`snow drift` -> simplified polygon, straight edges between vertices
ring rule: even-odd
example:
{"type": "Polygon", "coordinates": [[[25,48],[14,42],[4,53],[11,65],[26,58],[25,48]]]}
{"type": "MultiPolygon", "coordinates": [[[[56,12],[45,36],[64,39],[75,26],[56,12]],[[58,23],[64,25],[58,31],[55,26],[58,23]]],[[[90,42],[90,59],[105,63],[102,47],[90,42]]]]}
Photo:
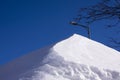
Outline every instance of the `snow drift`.
{"type": "Polygon", "coordinates": [[[0,80],[120,80],[120,52],[117,51],[102,44],[84,37],[76,34],[73,35],[73,36],[60,42],[56,43],[56,44],[39,50],[31,53],[13,61],[8,64],[4,65],[5,66],[0,67],[0,80]]]}

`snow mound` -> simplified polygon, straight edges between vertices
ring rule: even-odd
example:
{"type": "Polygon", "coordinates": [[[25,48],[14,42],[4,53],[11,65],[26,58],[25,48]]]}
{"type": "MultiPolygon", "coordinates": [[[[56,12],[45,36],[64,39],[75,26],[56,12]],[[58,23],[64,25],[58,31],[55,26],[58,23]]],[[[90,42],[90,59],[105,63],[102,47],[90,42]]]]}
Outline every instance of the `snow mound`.
{"type": "Polygon", "coordinates": [[[56,51],[60,56],[64,57],[65,60],[70,61],[77,63],[89,65],[98,67],[108,69],[119,71],[120,71],[120,52],[117,51],[102,44],[95,41],[89,39],[85,37],[75,34],[73,36],[65,40],[58,43],[53,47],[54,51],[56,51]],[[113,65],[114,63],[114,67],[113,65]]]}
{"type": "Polygon", "coordinates": [[[13,61],[8,64],[4,65],[5,66],[0,67],[0,80],[120,80],[120,52],[117,51],[102,44],[95,41],[89,39],[85,37],[75,34],[73,36],[69,38],[55,44],[55,45],[44,48],[22,57],[13,61]]]}

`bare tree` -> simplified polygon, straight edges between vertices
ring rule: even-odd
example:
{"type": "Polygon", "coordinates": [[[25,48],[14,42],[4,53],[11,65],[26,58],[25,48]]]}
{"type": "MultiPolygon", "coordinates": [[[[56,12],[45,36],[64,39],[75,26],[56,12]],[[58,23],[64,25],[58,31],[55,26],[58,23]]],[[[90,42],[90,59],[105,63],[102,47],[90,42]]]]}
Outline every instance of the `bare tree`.
{"type": "Polygon", "coordinates": [[[80,23],[82,22],[83,23],[84,22],[86,24],[90,24],[96,21],[104,19],[112,19],[110,18],[114,19],[118,19],[118,23],[115,24],[119,24],[120,18],[120,0],[103,0],[103,1],[95,5],[87,7],[88,8],[81,8],[77,17],[78,18],[73,19],[76,21],[80,23]]]}
{"type": "MultiPolygon", "coordinates": [[[[79,12],[79,13],[76,18],[75,17],[73,21],[80,25],[89,25],[93,23],[94,22],[98,22],[96,21],[101,20],[110,19],[108,20],[113,19],[111,20],[115,19],[115,21],[117,21],[112,24],[107,25],[107,27],[111,27],[115,26],[119,27],[120,25],[120,0],[102,0],[102,1],[92,6],[89,6],[85,8],[81,8],[79,12]]],[[[111,38],[111,41],[120,46],[120,41],[115,40],[117,39],[111,38]]],[[[119,37],[120,39],[120,36],[119,37]]]]}

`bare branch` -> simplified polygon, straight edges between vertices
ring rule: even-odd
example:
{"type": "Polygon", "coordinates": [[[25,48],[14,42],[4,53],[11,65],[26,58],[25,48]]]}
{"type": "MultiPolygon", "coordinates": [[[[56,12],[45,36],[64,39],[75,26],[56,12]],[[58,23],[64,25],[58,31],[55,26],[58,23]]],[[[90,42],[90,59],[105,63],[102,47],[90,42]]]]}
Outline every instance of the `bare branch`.
{"type": "MultiPolygon", "coordinates": [[[[76,22],[78,23],[73,25],[77,25],[80,24],[78,25],[82,27],[86,28],[85,27],[84,25],[88,25],[92,24],[92,23],[97,21],[100,20],[106,20],[106,19],[108,20],[113,19],[111,20],[115,19],[111,25],[111,23],[107,25],[107,27],[111,27],[115,26],[120,27],[120,0],[103,0],[97,4],[95,4],[95,5],[84,8],[81,8],[77,17],[75,18],[74,19],[75,23],[76,22]]],[[[120,40],[114,39],[109,40],[115,44],[120,46],[120,40]]],[[[120,30],[119,30],[120,28],[118,28],[118,30],[119,32],[120,30]]]]}

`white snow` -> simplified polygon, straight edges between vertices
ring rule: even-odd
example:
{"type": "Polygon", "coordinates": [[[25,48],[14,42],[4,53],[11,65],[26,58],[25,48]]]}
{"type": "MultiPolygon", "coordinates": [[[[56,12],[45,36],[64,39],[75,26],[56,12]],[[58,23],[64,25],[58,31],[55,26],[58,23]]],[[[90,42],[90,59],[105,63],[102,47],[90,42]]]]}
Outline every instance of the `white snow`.
{"type": "Polygon", "coordinates": [[[56,51],[60,56],[64,57],[65,60],[70,61],[77,63],[89,65],[98,67],[108,69],[119,71],[120,71],[120,52],[119,52],[108,47],[95,41],[89,39],[79,35],[75,34],[73,36],[68,39],[64,40],[65,41],[60,42],[53,47],[54,51],[56,51]],[[113,65],[114,63],[114,67],[113,65]]]}
{"type": "Polygon", "coordinates": [[[13,61],[8,64],[5,65],[0,67],[0,80],[120,80],[120,52],[117,51],[102,44],[77,34],[75,34],[69,38],[57,43],[56,44],[39,50],[31,53],[13,61]]]}

